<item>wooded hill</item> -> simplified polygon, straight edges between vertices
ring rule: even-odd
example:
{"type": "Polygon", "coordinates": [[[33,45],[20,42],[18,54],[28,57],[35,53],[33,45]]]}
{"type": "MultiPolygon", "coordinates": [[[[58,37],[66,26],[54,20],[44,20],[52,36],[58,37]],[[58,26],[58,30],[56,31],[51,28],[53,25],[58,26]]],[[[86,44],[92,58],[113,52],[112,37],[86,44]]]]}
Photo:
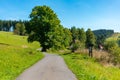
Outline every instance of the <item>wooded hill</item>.
{"type": "Polygon", "coordinates": [[[100,29],[98,30],[94,30],[93,33],[95,34],[96,38],[97,45],[98,44],[102,44],[105,40],[107,38],[113,35],[114,34],[114,30],[108,30],[104,29],[100,29]]]}

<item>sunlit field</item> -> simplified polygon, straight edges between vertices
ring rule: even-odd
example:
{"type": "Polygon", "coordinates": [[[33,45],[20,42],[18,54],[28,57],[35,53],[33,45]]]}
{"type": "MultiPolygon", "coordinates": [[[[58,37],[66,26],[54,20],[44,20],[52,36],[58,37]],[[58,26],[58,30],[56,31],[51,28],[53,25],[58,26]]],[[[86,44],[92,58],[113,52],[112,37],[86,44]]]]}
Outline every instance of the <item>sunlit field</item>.
{"type": "Polygon", "coordinates": [[[15,80],[16,77],[22,72],[23,72],[23,70],[27,68],[33,64],[37,61],[41,59],[43,57],[43,53],[42,55],[39,51],[35,50],[37,49],[41,46],[38,45],[40,44],[36,42],[32,43],[28,43],[27,41],[27,37],[25,36],[21,36],[15,35],[14,36],[12,32],[0,32],[0,80],[15,80]]]}

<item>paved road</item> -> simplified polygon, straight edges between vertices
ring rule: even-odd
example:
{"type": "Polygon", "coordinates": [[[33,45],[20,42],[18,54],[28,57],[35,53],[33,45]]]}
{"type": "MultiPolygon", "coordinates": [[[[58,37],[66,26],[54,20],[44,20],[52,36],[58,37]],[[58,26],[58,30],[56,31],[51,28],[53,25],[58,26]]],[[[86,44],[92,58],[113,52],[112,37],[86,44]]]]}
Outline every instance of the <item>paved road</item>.
{"type": "Polygon", "coordinates": [[[45,58],[44,58],[40,61],[38,62],[34,65],[28,69],[23,72],[16,80],[77,80],[74,74],[69,70],[64,61],[60,56],[52,54],[45,54],[45,58]]]}

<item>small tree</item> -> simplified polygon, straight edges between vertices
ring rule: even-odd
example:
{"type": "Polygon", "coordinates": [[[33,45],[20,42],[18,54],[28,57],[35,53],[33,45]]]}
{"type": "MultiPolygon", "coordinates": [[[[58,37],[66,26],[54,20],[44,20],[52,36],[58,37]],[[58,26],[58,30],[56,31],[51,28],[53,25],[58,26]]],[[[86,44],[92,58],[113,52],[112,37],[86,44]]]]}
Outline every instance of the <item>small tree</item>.
{"type": "Polygon", "coordinates": [[[95,38],[94,33],[90,30],[92,29],[88,29],[86,32],[86,47],[89,48],[89,56],[90,54],[92,58],[92,48],[95,44],[96,39],[95,38]]]}
{"type": "Polygon", "coordinates": [[[78,39],[78,32],[75,26],[74,26],[72,27],[71,27],[72,39],[73,41],[78,39]]]}
{"type": "Polygon", "coordinates": [[[80,29],[80,28],[77,29],[78,33],[78,40],[79,40],[81,44],[80,43],[81,48],[85,48],[86,35],[86,34],[83,28],[80,29]]]}
{"type": "Polygon", "coordinates": [[[25,35],[25,25],[22,23],[17,23],[15,26],[14,34],[21,35],[25,35]]]}
{"type": "Polygon", "coordinates": [[[70,44],[72,41],[72,34],[69,29],[65,28],[64,28],[63,41],[63,43],[62,44],[66,45],[64,46],[68,48],[69,46],[70,48],[70,44]]]}
{"type": "Polygon", "coordinates": [[[105,48],[108,52],[109,51],[111,59],[113,60],[111,61],[115,63],[113,64],[119,64],[120,62],[120,50],[119,46],[116,41],[112,40],[108,40],[110,41],[105,41],[105,48]]]}
{"type": "Polygon", "coordinates": [[[95,45],[96,40],[95,37],[94,33],[90,30],[92,29],[88,29],[86,32],[86,45],[87,49],[90,45],[95,45]]]}
{"type": "Polygon", "coordinates": [[[78,49],[80,48],[80,41],[79,40],[75,40],[75,42],[72,42],[71,48],[72,52],[74,52],[78,49]]]}
{"type": "Polygon", "coordinates": [[[109,40],[111,41],[105,41],[105,49],[110,52],[115,50],[112,48],[115,48],[119,46],[116,41],[115,41],[109,40]],[[112,51],[112,49],[113,49],[113,50],[112,51]]]}

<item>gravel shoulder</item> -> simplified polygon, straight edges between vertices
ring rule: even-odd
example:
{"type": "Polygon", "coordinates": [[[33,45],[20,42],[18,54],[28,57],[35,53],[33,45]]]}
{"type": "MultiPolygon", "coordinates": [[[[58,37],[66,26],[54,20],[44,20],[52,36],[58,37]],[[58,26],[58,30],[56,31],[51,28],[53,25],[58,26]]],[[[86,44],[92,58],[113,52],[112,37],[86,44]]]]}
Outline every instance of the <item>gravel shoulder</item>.
{"type": "Polygon", "coordinates": [[[69,70],[62,57],[59,56],[54,54],[48,54],[44,53],[45,55],[45,57],[41,60],[39,61],[35,64],[26,70],[19,76],[18,77],[16,80],[77,80],[74,74],[69,70]]]}

